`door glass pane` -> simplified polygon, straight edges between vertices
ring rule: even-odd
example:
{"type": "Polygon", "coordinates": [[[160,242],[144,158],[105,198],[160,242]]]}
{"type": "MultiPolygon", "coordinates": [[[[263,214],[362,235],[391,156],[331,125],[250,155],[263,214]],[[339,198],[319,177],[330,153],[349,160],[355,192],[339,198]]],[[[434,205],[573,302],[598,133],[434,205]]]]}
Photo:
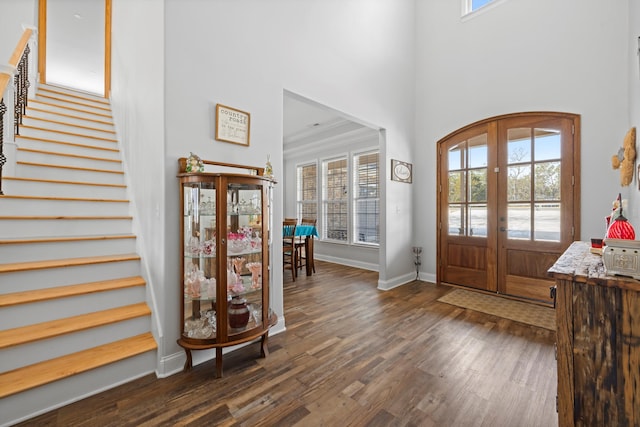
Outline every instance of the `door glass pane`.
{"type": "Polygon", "coordinates": [[[531,128],[515,128],[511,129],[508,129],[508,140],[507,144],[508,160],[507,158],[508,164],[511,164],[531,161],[531,128]]]}
{"type": "Polygon", "coordinates": [[[560,200],[561,195],[560,192],[560,171],[561,163],[558,161],[554,162],[544,162],[535,164],[535,201],[556,200],[560,200]]]}
{"type": "Polygon", "coordinates": [[[556,159],[561,159],[561,140],[560,131],[552,129],[535,129],[535,137],[534,141],[535,159],[537,161],[556,159]]]}
{"type": "Polygon", "coordinates": [[[448,225],[449,235],[463,235],[463,205],[449,205],[448,214],[448,225]]]}
{"type": "Polygon", "coordinates": [[[466,174],[463,170],[459,172],[450,172],[449,175],[448,189],[449,191],[449,203],[458,203],[466,201],[465,198],[465,193],[466,184],[465,180],[466,174]]]}
{"type": "Polygon", "coordinates": [[[508,238],[513,239],[531,239],[531,205],[528,203],[510,203],[508,206],[507,220],[508,218],[508,238]]]}
{"type": "Polygon", "coordinates": [[[486,202],[487,198],[487,169],[480,169],[476,170],[469,170],[469,202],[486,202]]]}
{"type": "Polygon", "coordinates": [[[487,205],[470,205],[469,208],[469,229],[470,227],[469,235],[479,237],[487,237],[487,205]]]}
{"type": "Polygon", "coordinates": [[[487,167],[487,134],[483,134],[472,138],[468,139],[469,153],[468,167],[471,168],[487,167]]]}
{"type": "Polygon", "coordinates": [[[459,170],[464,168],[465,166],[464,146],[464,142],[449,149],[448,162],[449,163],[448,170],[459,170]]]}
{"type": "Polygon", "coordinates": [[[534,240],[556,241],[560,241],[561,211],[561,203],[535,203],[534,224],[534,240]]]}
{"type": "Polygon", "coordinates": [[[507,172],[507,201],[531,201],[531,164],[524,164],[526,165],[509,166],[507,172]]]}

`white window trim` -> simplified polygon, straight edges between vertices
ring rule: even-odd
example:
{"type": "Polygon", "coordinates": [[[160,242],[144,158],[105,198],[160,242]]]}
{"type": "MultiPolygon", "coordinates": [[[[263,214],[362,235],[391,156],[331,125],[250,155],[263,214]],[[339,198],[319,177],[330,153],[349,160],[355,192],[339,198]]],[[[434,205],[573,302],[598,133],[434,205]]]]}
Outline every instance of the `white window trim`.
{"type": "Polygon", "coordinates": [[[317,158],[312,160],[306,161],[295,164],[295,171],[296,175],[295,184],[295,206],[296,216],[299,221],[302,219],[299,209],[300,203],[299,198],[300,190],[301,190],[298,186],[298,168],[303,167],[315,165],[316,167],[316,204],[317,226],[318,234],[321,235],[321,231],[320,202],[318,199],[318,189],[322,190],[322,164],[317,158]]]}
{"type": "MultiPolygon", "coordinates": [[[[349,236],[350,244],[355,246],[371,248],[379,248],[381,243],[372,243],[353,241],[353,234],[355,227],[353,216],[355,215],[355,203],[357,199],[354,194],[355,186],[355,179],[353,175],[353,171],[351,170],[350,182],[351,188],[350,203],[352,210],[350,220],[350,231],[349,236]]],[[[381,158],[382,154],[378,146],[365,149],[360,149],[356,151],[350,152],[350,160],[352,167],[356,156],[371,154],[376,153],[378,154],[378,202],[380,207],[381,200],[382,178],[382,162],[381,158]]],[[[380,240],[380,230],[378,230],[378,237],[380,240]]],[[[379,219],[381,216],[381,212],[378,212],[379,219]]]]}
{"type": "Polygon", "coordinates": [[[319,233],[320,238],[323,242],[327,242],[344,245],[351,245],[351,237],[349,232],[352,228],[352,222],[351,218],[352,212],[351,201],[350,201],[352,181],[351,172],[352,168],[350,163],[351,155],[350,151],[339,154],[334,154],[330,156],[319,159],[320,165],[320,172],[319,177],[321,193],[321,199],[319,203],[319,213],[318,222],[324,227],[325,200],[326,200],[325,191],[325,163],[334,160],[342,159],[346,157],[347,163],[347,189],[348,193],[347,204],[347,241],[325,238],[324,235],[324,228],[322,229],[323,233],[319,233]]]}

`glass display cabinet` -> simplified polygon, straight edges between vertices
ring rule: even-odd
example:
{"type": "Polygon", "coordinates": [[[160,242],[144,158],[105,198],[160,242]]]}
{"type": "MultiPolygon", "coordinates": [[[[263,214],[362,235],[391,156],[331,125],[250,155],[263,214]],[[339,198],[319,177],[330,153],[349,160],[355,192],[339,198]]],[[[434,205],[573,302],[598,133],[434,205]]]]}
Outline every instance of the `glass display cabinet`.
{"type": "Polygon", "coordinates": [[[182,252],[181,321],[179,344],[186,352],[185,370],[192,367],[192,350],[216,349],[216,377],[222,377],[222,348],[260,339],[262,358],[268,355],[267,343],[269,328],[277,322],[277,315],[270,310],[269,287],[270,212],[273,180],[262,175],[262,169],[202,160],[198,168],[187,168],[187,159],[181,158],[178,178],[180,183],[182,252]],[[233,172],[204,172],[204,165],[227,169],[234,168],[233,172]],[[238,169],[250,170],[250,173],[237,173],[238,169]]]}

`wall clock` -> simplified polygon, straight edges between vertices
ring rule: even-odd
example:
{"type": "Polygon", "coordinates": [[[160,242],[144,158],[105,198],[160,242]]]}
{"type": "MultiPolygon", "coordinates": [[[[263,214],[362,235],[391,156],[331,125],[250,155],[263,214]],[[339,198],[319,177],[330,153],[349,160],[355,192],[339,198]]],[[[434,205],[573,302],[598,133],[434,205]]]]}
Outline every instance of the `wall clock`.
{"type": "Polygon", "coordinates": [[[391,179],[395,181],[410,183],[412,182],[412,165],[413,164],[392,159],[391,168],[391,179]]]}

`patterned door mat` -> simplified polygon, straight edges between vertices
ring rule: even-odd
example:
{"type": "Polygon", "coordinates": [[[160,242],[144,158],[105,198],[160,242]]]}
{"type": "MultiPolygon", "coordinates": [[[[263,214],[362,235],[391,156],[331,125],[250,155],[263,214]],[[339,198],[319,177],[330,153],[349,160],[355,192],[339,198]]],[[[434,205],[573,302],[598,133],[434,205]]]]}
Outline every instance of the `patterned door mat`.
{"type": "Polygon", "coordinates": [[[523,323],[532,325],[555,331],[556,330],[555,311],[553,308],[540,306],[536,305],[512,300],[496,296],[460,289],[455,289],[437,300],[438,301],[500,317],[523,323]]]}

